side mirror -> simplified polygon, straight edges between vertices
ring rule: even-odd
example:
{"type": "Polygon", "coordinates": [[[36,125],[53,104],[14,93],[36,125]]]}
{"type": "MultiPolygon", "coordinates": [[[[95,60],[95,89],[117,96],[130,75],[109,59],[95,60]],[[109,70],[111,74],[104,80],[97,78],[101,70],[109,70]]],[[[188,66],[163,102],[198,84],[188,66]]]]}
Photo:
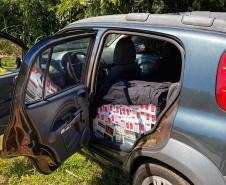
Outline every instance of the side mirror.
{"type": "Polygon", "coordinates": [[[1,58],[0,59],[0,67],[4,69],[11,70],[15,70],[19,68],[20,68],[21,64],[21,59],[18,57],[3,57],[1,58]]]}

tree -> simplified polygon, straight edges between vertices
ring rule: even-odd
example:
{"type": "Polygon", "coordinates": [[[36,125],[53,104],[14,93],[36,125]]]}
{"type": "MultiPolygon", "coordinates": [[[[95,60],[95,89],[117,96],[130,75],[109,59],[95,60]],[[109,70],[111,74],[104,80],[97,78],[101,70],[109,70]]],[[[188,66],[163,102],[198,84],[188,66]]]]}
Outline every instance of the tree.
{"type": "Polygon", "coordinates": [[[175,1],[169,0],[0,0],[0,30],[4,31],[24,40],[29,45],[31,45],[43,38],[51,35],[66,25],[79,19],[94,16],[113,14],[117,14],[128,13],[133,11],[144,12],[157,13],[182,12],[195,10],[214,11],[226,11],[226,0],[173,0],[175,1]]]}
{"type": "Polygon", "coordinates": [[[36,0],[20,0],[20,10],[21,12],[20,21],[22,24],[22,26],[23,40],[30,45],[34,42],[38,42],[37,41],[50,35],[57,31],[60,27],[58,26],[58,22],[55,16],[55,13],[53,7],[56,5],[50,1],[36,0]]]}
{"type": "Polygon", "coordinates": [[[1,3],[0,10],[0,30],[6,32],[13,34],[15,36],[19,37],[20,33],[21,27],[22,26],[20,21],[19,20],[21,15],[19,6],[19,2],[16,0],[0,0],[0,5],[1,3]]]}

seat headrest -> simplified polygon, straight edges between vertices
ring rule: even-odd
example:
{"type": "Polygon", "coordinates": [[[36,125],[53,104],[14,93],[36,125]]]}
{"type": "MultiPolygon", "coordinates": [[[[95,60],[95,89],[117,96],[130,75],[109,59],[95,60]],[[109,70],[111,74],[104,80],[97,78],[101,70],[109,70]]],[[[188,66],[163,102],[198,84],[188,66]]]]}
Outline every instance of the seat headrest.
{"type": "Polygon", "coordinates": [[[115,47],[114,56],[114,63],[117,65],[122,65],[127,64],[134,63],[136,58],[136,51],[133,43],[130,38],[126,37],[127,38],[123,38],[118,41],[115,47]]]}

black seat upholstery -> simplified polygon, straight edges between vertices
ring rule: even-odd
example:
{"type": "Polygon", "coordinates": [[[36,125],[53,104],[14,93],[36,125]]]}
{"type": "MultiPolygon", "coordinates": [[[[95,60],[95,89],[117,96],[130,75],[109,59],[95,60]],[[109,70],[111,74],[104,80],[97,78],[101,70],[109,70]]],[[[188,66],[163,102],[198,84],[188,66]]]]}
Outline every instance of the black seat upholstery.
{"type": "Polygon", "coordinates": [[[181,67],[181,54],[179,50],[175,45],[168,43],[167,43],[162,52],[163,56],[162,66],[160,70],[161,70],[161,79],[164,81],[172,82],[174,83],[179,81],[180,79],[182,65],[181,67]]]}
{"type": "Polygon", "coordinates": [[[107,77],[104,81],[100,89],[99,93],[99,97],[101,98],[107,93],[109,88],[114,84],[120,81],[125,80],[134,80],[139,78],[140,69],[139,65],[135,62],[136,56],[136,51],[133,43],[130,38],[126,37],[119,40],[115,47],[114,56],[113,61],[114,59],[114,66],[110,69],[107,77]]]}
{"type": "Polygon", "coordinates": [[[153,70],[149,73],[143,76],[142,75],[142,80],[156,82],[170,82],[175,83],[179,81],[180,80],[181,70],[182,66],[180,65],[182,64],[181,60],[181,54],[178,48],[177,47],[170,43],[165,43],[164,47],[162,47],[160,51],[161,55],[161,59],[157,62],[156,62],[154,67],[151,67],[155,70],[153,70]]]}

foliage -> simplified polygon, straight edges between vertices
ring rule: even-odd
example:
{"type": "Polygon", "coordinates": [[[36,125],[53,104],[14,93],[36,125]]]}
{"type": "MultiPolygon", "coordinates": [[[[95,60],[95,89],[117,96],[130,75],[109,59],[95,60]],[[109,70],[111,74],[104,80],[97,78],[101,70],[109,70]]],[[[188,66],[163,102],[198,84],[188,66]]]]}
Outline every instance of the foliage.
{"type": "Polygon", "coordinates": [[[176,12],[180,12],[196,10],[217,11],[226,11],[226,0],[176,0],[172,1],[168,0],[101,0],[56,0],[52,1],[42,0],[0,0],[0,30],[7,32],[23,40],[30,46],[41,39],[51,35],[68,24],[79,19],[94,16],[112,14],[127,13],[133,11],[157,13],[176,12]]]}
{"type": "Polygon", "coordinates": [[[16,69],[17,65],[16,61],[16,57],[5,57],[1,59],[1,67],[3,67],[3,68],[8,70],[13,71],[16,69]]]}
{"type": "Polygon", "coordinates": [[[6,74],[7,72],[7,70],[2,68],[0,68],[0,76],[6,74]]]}
{"type": "Polygon", "coordinates": [[[15,0],[0,0],[0,27],[2,31],[9,32],[13,34],[13,35],[18,34],[19,36],[20,32],[20,25],[21,27],[20,21],[21,13],[20,15],[19,1],[15,0]]]}
{"type": "Polygon", "coordinates": [[[3,60],[8,60],[6,59],[10,60],[9,59],[13,60],[13,62],[14,64],[10,67],[14,70],[11,70],[9,66],[4,66],[8,69],[4,69],[0,67],[0,76],[5,74],[10,71],[14,71],[15,67],[15,58],[16,56],[21,58],[22,53],[21,48],[20,48],[16,45],[10,41],[9,41],[5,39],[1,39],[0,37],[0,57],[2,64],[3,62],[3,60]],[[8,57],[6,56],[10,56],[12,57],[13,55],[13,58],[2,58],[4,57],[8,57]]]}
{"type": "Polygon", "coordinates": [[[29,46],[38,40],[56,32],[59,29],[53,8],[56,5],[50,1],[38,0],[0,0],[0,5],[1,3],[0,10],[0,30],[7,32],[25,41],[29,46]]]}
{"type": "Polygon", "coordinates": [[[52,8],[55,4],[51,2],[53,1],[33,0],[18,0],[20,1],[20,5],[19,7],[21,15],[20,20],[19,20],[22,26],[22,31],[21,29],[22,34],[21,36],[26,43],[31,44],[49,35],[54,33],[58,28],[57,25],[57,21],[55,17],[55,13],[53,8],[52,8]]]}
{"type": "Polygon", "coordinates": [[[5,39],[1,39],[0,37],[0,57],[5,56],[21,56],[22,53],[21,48],[19,48],[13,43],[12,42],[5,39]]]}

